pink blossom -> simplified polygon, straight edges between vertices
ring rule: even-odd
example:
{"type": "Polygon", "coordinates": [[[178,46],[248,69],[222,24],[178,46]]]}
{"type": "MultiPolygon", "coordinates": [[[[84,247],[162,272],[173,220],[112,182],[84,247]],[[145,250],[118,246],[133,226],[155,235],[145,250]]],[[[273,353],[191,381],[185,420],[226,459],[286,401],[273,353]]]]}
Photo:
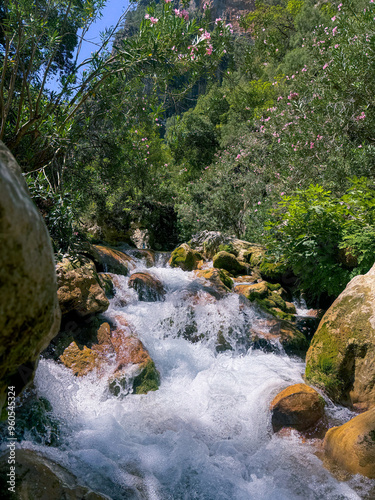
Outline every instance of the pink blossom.
{"type": "Polygon", "coordinates": [[[211,36],[209,32],[205,31],[202,36],[204,39],[209,40],[210,40],[211,36]]]}
{"type": "Polygon", "coordinates": [[[363,112],[354,119],[358,122],[360,120],[364,120],[366,116],[364,112],[362,111],[363,112]]]}
{"type": "Polygon", "coordinates": [[[206,53],[207,55],[211,55],[212,53],[213,48],[212,45],[209,45],[206,49],[206,53]]]}
{"type": "Polygon", "coordinates": [[[216,24],[217,24],[222,21],[222,18],[216,18],[215,23],[216,24]]]}
{"type": "Polygon", "coordinates": [[[150,17],[150,21],[152,25],[156,24],[158,22],[158,18],[150,17]]]}
{"type": "Polygon", "coordinates": [[[280,195],[282,196],[286,193],[283,192],[281,192],[280,195]]]}
{"type": "Polygon", "coordinates": [[[148,19],[150,18],[150,15],[149,14],[145,14],[145,17],[143,18],[148,19]]]}
{"type": "Polygon", "coordinates": [[[165,4],[166,2],[167,4],[172,2],[170,1],[172,0],[165,0],[165,4]]]}

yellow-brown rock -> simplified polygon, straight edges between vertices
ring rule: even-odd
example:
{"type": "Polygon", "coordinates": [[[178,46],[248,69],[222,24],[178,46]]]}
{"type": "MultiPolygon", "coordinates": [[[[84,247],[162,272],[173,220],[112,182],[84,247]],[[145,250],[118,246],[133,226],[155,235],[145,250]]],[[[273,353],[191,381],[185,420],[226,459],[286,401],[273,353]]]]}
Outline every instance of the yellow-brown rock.
{"type": "Polygon", "coordinates": [[[144,272],[139,272],[131,275],[128,282],[128,286],[136,290],[137,291],[139,300],[144,301],[153,302],[163,300],[166,292],[160,280],[148,273],[144,272]]]}
{"type": "Polygon", "coordinates": [[[83,258],[79,261],[73,261],[66,259],[56,265],[56,271],[58,286],[58,298],[61,310],[64,315],[74,311],[82,317],[106,311],[109,306],[109,302],[104,292],[99,283],[94,263],[88,259],[83,258]]]}
{"type": "Polygon", "coordinates": [[[76,376],[84,376],[96,369],[98,376],[103,376],[104,372],[109,378],[109,389],[113,394],[118,395],[132,391],[138,394],[144,394],[151,390],[157,390],[160,382],[160,376],[148,352],[141,341],[137,338],[128,323],[121,315],[116,320],[118,326],[112,329],[108,323],[102,323],[97,332],[97,342],[90,348],[86,346],[78,346],[76,342],[72,342],[65,350],[59,360],[66,366],[71,369],[76,376]]]}
{"type": "Polygon", "coordinates": [[[325,436],[324,445],[324,449],[327,457],[342,467],[347,471],[353,474],[361,474],[375,480],[375,408],[374,408],[355,417],[343,425],[330,429],[325,436]]]}
{"type": "MultiPolygon", "coordinates": [[[[231,279],[225,271],[220,269],[210,268],[205,270],[198,270],[194,273],[196,277],[208,282],[208,284],[212,289],[211,294],[217,298],[223,297],[229,292],[233,285],[231,279]]],[[[206,291],[210,292],[209,290],[206,291]]]]}
{"type": "Polygon", "coordinates": [[[66,367],[70,368],[74,374],[74,375],[81,376],[87,375],[88,373],[100,365],[99,364],[98,353],[89,348],[84,345],[81,350],[76,343],[77,342],[72,342],[65,350],[63,354],[60,357],[60,359],[66,367]]]}
{"type": "Polygon", "coordinates": [[[98,271],[112,273],[127,276],[130,270],[134,269],[136,264],[133,258],[121,251],[107,246],[99,245],[92,245],[87,253],[95,263],[98,271]]]}
{"type": "Polygon", "coordinates": [[[9,151],[0,140],[0,410],[5,400],[7,386],[15,386],[17,394],[31,382],[38,363],[40,352],[46,348],[59,329],[61,316],[57,298],[57,290],[54,259],[50,236],[42,218],[31,198],[19,166],[9,151]]]}
{"type": "Polygon", "coordinates": [[[324,416],[324,409],[325,403],[322,397],[312,388],[304,384],[296,384],[286,388],[277,395],[271,403],[270,408],[272,415],[272,425],[275,432],[284,427],[291,427],[299,431],[304,431],[317,424],[320,419],[324,416]]]}

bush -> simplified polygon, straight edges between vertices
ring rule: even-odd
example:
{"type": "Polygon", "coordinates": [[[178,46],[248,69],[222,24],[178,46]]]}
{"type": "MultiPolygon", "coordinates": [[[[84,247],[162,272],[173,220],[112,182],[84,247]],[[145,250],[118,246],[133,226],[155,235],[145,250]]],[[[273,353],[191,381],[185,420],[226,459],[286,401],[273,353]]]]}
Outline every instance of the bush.
{"type": "Polygon", "coordinates": [[[297,191],[293,196],[283,196],[276,209],[270,212],[271,218],[266,227],[269,235],[270,247],[277,257],[284,256],[289,262],[294,272],[300,279],[300,286],[310,297],[318,298],[324,293],[332,297],[339,295],[351,278],[358,274],[367,272],[375,261],[375,193],[373,184],[365,178],[354,178],[350,180],[351,185],[346,194],[340,197],[335,196],[318,185],[311,185],[305,190],[297,191]]]}

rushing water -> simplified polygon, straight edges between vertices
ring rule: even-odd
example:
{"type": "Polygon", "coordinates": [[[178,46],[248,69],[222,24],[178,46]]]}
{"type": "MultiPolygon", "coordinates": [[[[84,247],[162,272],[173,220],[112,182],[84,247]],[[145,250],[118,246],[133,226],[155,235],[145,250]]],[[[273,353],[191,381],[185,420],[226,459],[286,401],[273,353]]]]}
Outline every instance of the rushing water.
{"type": "MultiPolygon", "coordinates": [[[[129,394],[121,399],[109,394],[105,378],[97,379],[93,373],[77,379],[67,368],[50,360],[40,360],[35,382],[39,395],[48,398],[61,425],[63,438],[59,447],[46,447],[27,442],[20,445],[41,451],[73,472],[83,484],[116,500],[129,499],[172,500],[336,500],[368,498],[369,482],[358,477],[348,482],[339,482],[323,466],[316,454],[315,440],[304,442],[296,431],[282,436],[271,433],[269,403],[278,392],[290,384],[303,382],[304,362],[284,355],[253,350],[243,341],[246,332],[259,315],[234,293],[219,301],[203,301],[193,306],[191,291],[193,274],[164,267],[147,269],[162,281],[167,291],[165,302],[139,302],[136,293],[127,287],[127,278],[121,278],[121,284],[106,315],[109,319],[121,313],[129,321],[148,350],[161,375],[160,390],[143,395],[129,394]],[[193,319],[197,335],[202,335],[202,340],[193,343],[183,337],[183,332],[193,319]],[[218,353],[215,344],[219,329],[233,349],[218,353]]],[[[330,406],[330,413],[338,420],[348,418],[346,410],[330,406]]]]}

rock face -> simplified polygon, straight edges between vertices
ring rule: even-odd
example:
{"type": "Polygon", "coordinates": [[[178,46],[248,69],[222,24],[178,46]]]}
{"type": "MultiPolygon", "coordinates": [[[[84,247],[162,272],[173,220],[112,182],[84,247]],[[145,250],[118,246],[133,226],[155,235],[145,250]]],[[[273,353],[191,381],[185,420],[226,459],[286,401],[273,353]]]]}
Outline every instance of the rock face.
{"type": "Polygon", "coordinates": [[[312,388],[304,384],[296,384],[286,388],[275,397],[271,403],[270,407],[272,414],[272,425],[275,432],[284,427],[292,427],[299,431],[304,431],[315,425],[324,415],[324,409],[325,403],[322,397],[312,388]]]}
{"type": "Polygon", "coordinates": [[[185,271],[191,271],[197,269],[198,263],[203,259],[200,253],[194,250],[185,243],[178,247],[172,252],[171,257],[168,264],[172,267],[179,267],[185,271]]]}
{"type": "Polygon", "coordinates": [[[239,260],[231,253],[224,251],[220,251],[214,256],[213,261],[213,266],[216,268],[223,269],[233,274],[245,274],[249,271],[249,267],[243,262],[239,260]]]}
{"type": "MultiPolygon", "coordinates": [[[[4,482],[0,482],[0,496],[4,499],[13,498],[17,500],[31,499],[50,500],[109,500],[109,497],[96,493],[84,486],[79,485],[77,478],[61,466],[49,459],[40,455],[33,450],[21,449],[16,449],[16,467],[15,496],[9,497],[8,485],[4,482]]],[[[9,453],[0,457],[0,472],[3,479],[9,471],[9,465],[7,461],[9,457],[9,453]]]]}
{"type": "Polygon", "coordinates": [[[334,401],[347,405],[356,404],[363,408],[372,407],[375,403],[375,265],[366,275],[356,276],[348,285],[324,315],[314,336],[306,357],[306,379],[323,388],[334,401]]]}
{"type": "Polygon", "coordinates": [[[83,317],[89,315],[106,311],[109,306],[109,302],[103,290],[99,284],[99,279],[96,272],[94,263],[87,259],[83,258],[80,262],[77,261],[73,262],[67,259],[63,259],[63,261],[56,266],[56,270],[58,286],[58,297],[62,315],[74,311],[83,317]]]}
{"type": "Polygon", "coordinates": [[[343,425],[330,429],[327,433],[324,442],[324,447],[327,457],[340,465],[349,472],[353,474],[358,473],[375,480],[375,408],[374,408],[355,417],[343,425]]]}
{"type": "Polygon", "coordinates": [[[54,259],[49,234],[42,218],[32,201],[18,165],[7,148],[0,141],[0,360],[0,409],[4,403],[6,387],[15,385],[18,393],[31,381],[41,352],[58,332],[61,314],[58,306],[54,259]]]}
{"type": "Polygon", "coordinates": [[[156,278],[148,273],[142,273],[134,273],[129,279],[128,286],[135,289],[137,291],[139,300],[143,301],[152,302],[163,300],[166,292],[161,281],[156,278]]]}

